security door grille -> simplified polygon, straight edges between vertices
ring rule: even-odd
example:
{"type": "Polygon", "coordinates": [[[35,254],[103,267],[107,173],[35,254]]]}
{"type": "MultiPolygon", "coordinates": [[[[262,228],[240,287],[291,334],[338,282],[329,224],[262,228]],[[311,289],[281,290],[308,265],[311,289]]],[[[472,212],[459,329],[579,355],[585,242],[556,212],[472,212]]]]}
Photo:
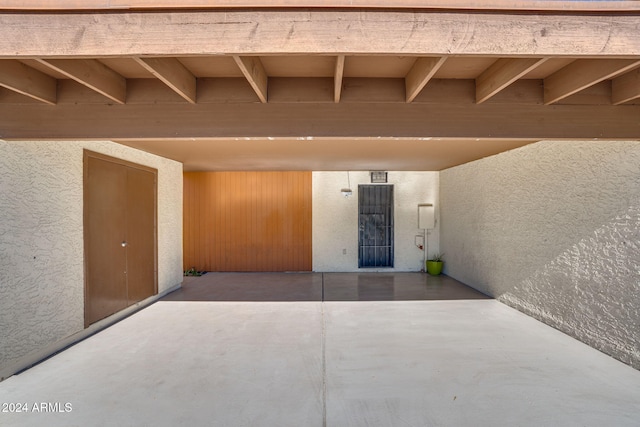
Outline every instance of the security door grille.
{"type": "Polygon", "coordinates": [[[393,215],[393,185],[359,185],[358,189],[359,211],[359,251],[358,264],[359,268],[384,267],[393,267],[394,260],[393,235],[394,226],[393,215]]]}

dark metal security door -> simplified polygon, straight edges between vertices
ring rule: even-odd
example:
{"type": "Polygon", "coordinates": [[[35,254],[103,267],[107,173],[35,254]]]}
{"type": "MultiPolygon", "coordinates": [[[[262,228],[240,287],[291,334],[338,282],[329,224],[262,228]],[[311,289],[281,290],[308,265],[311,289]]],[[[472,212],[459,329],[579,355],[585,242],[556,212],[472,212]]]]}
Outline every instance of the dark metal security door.
{"type": "Polygon", "coordinates": [[[359,268],[376,267],[393,267],[393,240],[394,223],[393,218],[393,185],[360,185],[358,189],[359,211],[359,251],[358,264],[359,268]]]}

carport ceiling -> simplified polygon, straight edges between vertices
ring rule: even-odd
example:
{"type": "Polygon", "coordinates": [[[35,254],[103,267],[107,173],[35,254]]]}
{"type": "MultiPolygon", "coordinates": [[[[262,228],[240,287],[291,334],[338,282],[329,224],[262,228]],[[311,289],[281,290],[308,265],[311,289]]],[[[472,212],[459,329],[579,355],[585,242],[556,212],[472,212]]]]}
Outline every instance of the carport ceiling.
{"type": "Polygon", "coordinates": [[[640,28],[638,11],[583,13],[493,10],[339,9],[211,9],[201,10],[47,12],[15,11],[0,13],[0,139],[108,139],[184,162],[186,170],[254,170],[277,169],[314,170],[439,170],[544,139],[640,139],[640,28]]]}
{"type": "Polygon", "coordinates": [[[437,171],[519,147],[535,141],[531,140],[471,139],[413,138],[326,138],[305,137],[301,138],[264,138],[160,140],[116,140],[123,144],[182,162],[186,171],[219,170],[223,171],[244,170],[309,170],[313,171],[350,170],[437,171]]]}

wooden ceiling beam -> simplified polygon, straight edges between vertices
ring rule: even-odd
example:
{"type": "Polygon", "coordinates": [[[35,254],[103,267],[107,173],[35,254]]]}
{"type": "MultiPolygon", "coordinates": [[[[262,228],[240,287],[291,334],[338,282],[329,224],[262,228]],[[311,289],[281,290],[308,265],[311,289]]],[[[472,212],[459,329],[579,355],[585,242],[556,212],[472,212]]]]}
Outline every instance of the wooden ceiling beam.
{"type": "Polygon", "coordinates": [[[176,58],[148,58],[134,57],[135,61],[190,103],[195,104],[197,95],[197,81],[195,76],[176,58]]]}
{"type": "Polygon", "coordinates": [[[52,105],[56,104],[57,94],[57,85],[55,79],[16,60],[4,60],[0,59],[0,86],[42,102],[52,105]]]}
{"type": "Polygon", "coordinates": [[[120,104],[126,103],[126,79],[95,59],[37,59],[38,62],[95,91],[120,104]]]}
{"type": "Polygon", "coordinates": [[[640,105],[613,106],[609,105],[554,105],[552,109],[542,104],[528,104],[489,102],[478,105],[473,102],[441,103],[388,103],[331,102],[330,96],[326,103],[198,103],[185,108],[184,103],[128,104],[123,105],[59,103],[54,107],[37,103],[25,104],[12,104],[0,103],[0,139],[135,138],[262,137],[387,137],[516,138],[548,139],[621,138],[636,140],[640,139],[640,105]]]}
{"type": "Polygon", "coordinates": [[[133,11],[113,13],[17,13],[0,14],[0,57],[51,57],[150,56],[233,55],[243,56],[296,54],[349,55],[446,56],[457,55],[515,57],[537,56],[606,57],[621,57],[637,55],[640,50],[640,28],[637,15],[554,14],[478,13],[414,10],[402,13],[390,10],[367,12],[355,10],[325,10],[269,9],[257,11],[240,9],[229,12],[225,10],[168,12],[163,10],[152,13],[133,11]]]}
{"type": "Polygon", "coordinates": [[[618,105],[640,98],[640,69],[632,71],[612,80],[612,102],[614,105],[618,105]]]}
{"type": "Polygon", "coordinates": [[[548,105],[555,103],[571,95],[605,80],[610,79],[626,72],[640,65],[640,60],[624,59],[610,59],[606,60],[598,59],[580,59],[573,62],[544,79],[544,103],[548,105]]]}
{"type": "Polygon", "coordinates": [[[406,95],[406,102],[411,103],[444,63],[447,57],[424,57],[422,58],[418,58],[410,70],[405,77],[406,95]]]}
{"type": "Polygon", "coordinates": [[[480,104],[493,96],[543,63],[549,58],[503,58],[499,59],[486,70],[476,79],[476,103],[480,104]]]}
{"type": "Polygon", "coordinates": [[[344,71],[345,57],[344,55],[338,55],[336,58],[336,62],[334,72],[334,102],[336,103],[340,102],[342,87],[344,71]]]}
{"type": "Polygon", "coordinates": [[[245,77],[258,96],[262,103],[266,103],[268,100],[268,77],[262,63],[258,57],[250,57],[232,56],[245,77]]]}

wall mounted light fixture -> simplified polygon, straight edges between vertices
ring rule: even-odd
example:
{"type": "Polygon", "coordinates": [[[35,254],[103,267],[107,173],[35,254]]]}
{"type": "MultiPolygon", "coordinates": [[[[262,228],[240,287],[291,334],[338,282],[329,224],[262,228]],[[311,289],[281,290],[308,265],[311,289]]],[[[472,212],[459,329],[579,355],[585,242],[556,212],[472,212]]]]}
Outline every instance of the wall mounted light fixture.
{"type": "Polygon", "coordinates": [[[348,187],[346,188],[342,188],[341,190],[341,194],[346,198],[347,198],[352,195],[352,191],[350,186],[350,182],[349,171],[347,171],[348,185],[348,187]]]}

